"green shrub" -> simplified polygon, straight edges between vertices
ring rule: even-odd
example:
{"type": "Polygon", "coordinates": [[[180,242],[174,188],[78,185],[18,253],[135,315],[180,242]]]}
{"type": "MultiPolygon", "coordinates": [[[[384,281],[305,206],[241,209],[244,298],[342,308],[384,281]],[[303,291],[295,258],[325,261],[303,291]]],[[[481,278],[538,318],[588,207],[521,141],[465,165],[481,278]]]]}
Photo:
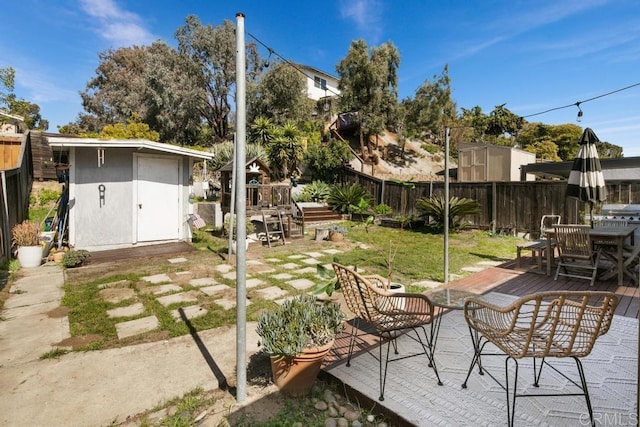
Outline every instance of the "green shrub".
{"type": "Polygon", "coordinates": [[[357,206],[363,199],[369,203],[371,199],[371,196],[365,188],[356,183],[345,186],[336,185],[332,187],[327,202],[333,210],[343,214],[347,214],[352,212],[352,206],[357,206]]]}
{"type": "Polygon", "coordinates": [[[68,268],[72,268],[80,266],[90,255],[89,251],[83,250],[69,250],[64,256],[62,262],[63,266],[68,268]]]}
{"type": "Polygon", "coordinates": [[[387,205],[383,203],[376,205],[373,209],[373,211],[376,216],[383,215],[390,215],[393,213],[393,209],[388,205],[387,205]]]}
{"type": "Polygon", "coordinates": [[[59,191],[43,188],[38,191],[38,202],[40,206],[44,206],[57,201],[60,195],[59,191]]]}
{"type": "Polygon", "coordinates": [[[306,194],[309,201],[324,203],[329,196],[331,188],[330,185],[322,181],[316,180],[306,185],[302,193],[306,194]]]}
{"type": "MultiPolygon", "coordinates": [[[[458,231],[466,227],[469,223],[464,220],[464,216],[479,214],[481,211],[481,206],[477,201],[466,198],[451,197],[449,203],[449,229],[453,231],[458,231]]],[[[416,204],[416,208],[422,217],[426,219],[431,218],[429,225],[439,231],[444,231],[445,207],[445,197],[439,193],[428,198],[419,198],[416,204]]]]}

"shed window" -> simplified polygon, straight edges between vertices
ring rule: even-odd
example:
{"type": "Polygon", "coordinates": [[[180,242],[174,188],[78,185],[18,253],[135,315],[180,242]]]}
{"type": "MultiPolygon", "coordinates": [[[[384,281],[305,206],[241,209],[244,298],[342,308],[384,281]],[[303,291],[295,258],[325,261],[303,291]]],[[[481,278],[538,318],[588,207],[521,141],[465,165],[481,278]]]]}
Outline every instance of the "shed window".
{"type": "Polygon", "coordinates": [[[314,76],[314,86],[318,88],[325,90],[327,89],[326,84],[327,83],[326,80],[321,78],[317,76],[314,76]]]}

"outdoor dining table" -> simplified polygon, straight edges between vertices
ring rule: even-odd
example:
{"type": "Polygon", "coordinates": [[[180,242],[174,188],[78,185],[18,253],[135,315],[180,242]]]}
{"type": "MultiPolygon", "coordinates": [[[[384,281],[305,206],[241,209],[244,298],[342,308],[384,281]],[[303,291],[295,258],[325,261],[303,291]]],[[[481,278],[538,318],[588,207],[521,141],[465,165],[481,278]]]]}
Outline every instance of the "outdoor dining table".
{"type": "Polygon", "coordinates": [[[596,245],[600,242],[615,242],[615,251],[610,250],[608,244],[602,248],[606,256],[616,263],[616,268],[611,272],[604,275],[603,280],[612,277],[617,273],[618,281],[618,286],[622,286],[624,278],[624,259],[623,252],[626,239],[631,239],[631,244],[634,245],[634,233],[637,226],[628,226],[624,227],[596,227],[590,230],[590,240],[596,245]]]}
{"type": "MultiPolygon", "coordinates": [[[[632,246],[634,243],[634,233],[637,226],[628,226],[624,227],[595,227],[591,229],[589,233],[592,243],[596,245],[598,241],[615,242],[615,251],[610,250],[608,246],[604,248],[608,257],[616,263],[616,269],[610,274],[605,275],[605,277],[611,277],[617,273],[618,281],[618,286],[622,286],[624,279],[624,258],[623,253],[625,240],[630,238],[632,246]]],[[[551,275],[552,263],[552,244],[551,242],[554,237],[554,233],[553,229],[546,229],[542,231],[545,235],[547,242],[546,258],[547,264],[547,275],[551,275]]]]}

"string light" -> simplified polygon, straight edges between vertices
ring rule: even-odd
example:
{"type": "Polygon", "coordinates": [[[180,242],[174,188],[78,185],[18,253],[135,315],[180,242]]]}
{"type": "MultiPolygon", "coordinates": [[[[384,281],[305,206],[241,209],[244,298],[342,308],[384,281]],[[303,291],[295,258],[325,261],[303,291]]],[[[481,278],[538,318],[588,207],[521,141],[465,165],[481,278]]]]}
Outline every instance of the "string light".
{"type": "Polygon", "coordinates": [[[637,86],[640,86],[640,82],[634,84],[612,91],[578,102],[558,107],[553,108],[540,112],[523,116],[520,117],[527,118],[535,116],[544,114],[549,112],[558,110],[572,107],[577,106],[580,111],[578,113],[578,121],[580,121],[582,116],[582,111],[580,108],[580,104],[581,104],[597,99],[614,94],[615,93],[630,89],[637,86]]]}
{"type": "MultiPolygon", "coordinates": [[[[640,81],[625,87],[608,92],[594,97],[573,103],[557,107],[552,108],[539,112],[523,116],[521,116],[522,119],[536,116],[548,113],[549,112],[576,106],[578,108],[577,121],[581,122],[583,116],[583,112],[580,107],[580,105],[591,101],[633,88],[640,85],[640,81]]],[[[270,59],[272,54],[274,54],[283,61],[291,66],[306,77],[308,77],[307,74],[294,63],[281,56],[277,51],[268,46],[248,31],[247,34],[258,43],[268,50],[270,59]]],[[[341,94],[334,91],[327,86],[325,90],[330,92],[336,96],[341,96],[341,94]]],[[[268,65],[268,59],[265,65],[268,65]]]]}

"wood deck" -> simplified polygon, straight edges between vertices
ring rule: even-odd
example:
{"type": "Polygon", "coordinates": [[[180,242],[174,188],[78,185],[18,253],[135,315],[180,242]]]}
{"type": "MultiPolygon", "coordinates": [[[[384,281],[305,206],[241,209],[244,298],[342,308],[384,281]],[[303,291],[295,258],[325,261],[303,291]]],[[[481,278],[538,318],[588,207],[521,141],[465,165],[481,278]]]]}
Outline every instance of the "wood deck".
{"type": "Polygon", "coordinates": [[[510,261],[497,267],[492,267],[446,285],[446,287],[482,294],[489,292],[497,292],[517,296],[521,296],[533,293],[556,290],[583,291],[587,290],[596,291],[607,291],[616,293],[620,299],[615,314],[627,317],[639,318],[639,302],[640,292],[639,287],[634,284],[627,278],[623,286],[617,286],[617,278],[605,281],[597,279],[592,287],[587,280],[559,278],[556,282],[553,275],[549,276],[537,272],[515,269],[515,261],[510,261]]]}

